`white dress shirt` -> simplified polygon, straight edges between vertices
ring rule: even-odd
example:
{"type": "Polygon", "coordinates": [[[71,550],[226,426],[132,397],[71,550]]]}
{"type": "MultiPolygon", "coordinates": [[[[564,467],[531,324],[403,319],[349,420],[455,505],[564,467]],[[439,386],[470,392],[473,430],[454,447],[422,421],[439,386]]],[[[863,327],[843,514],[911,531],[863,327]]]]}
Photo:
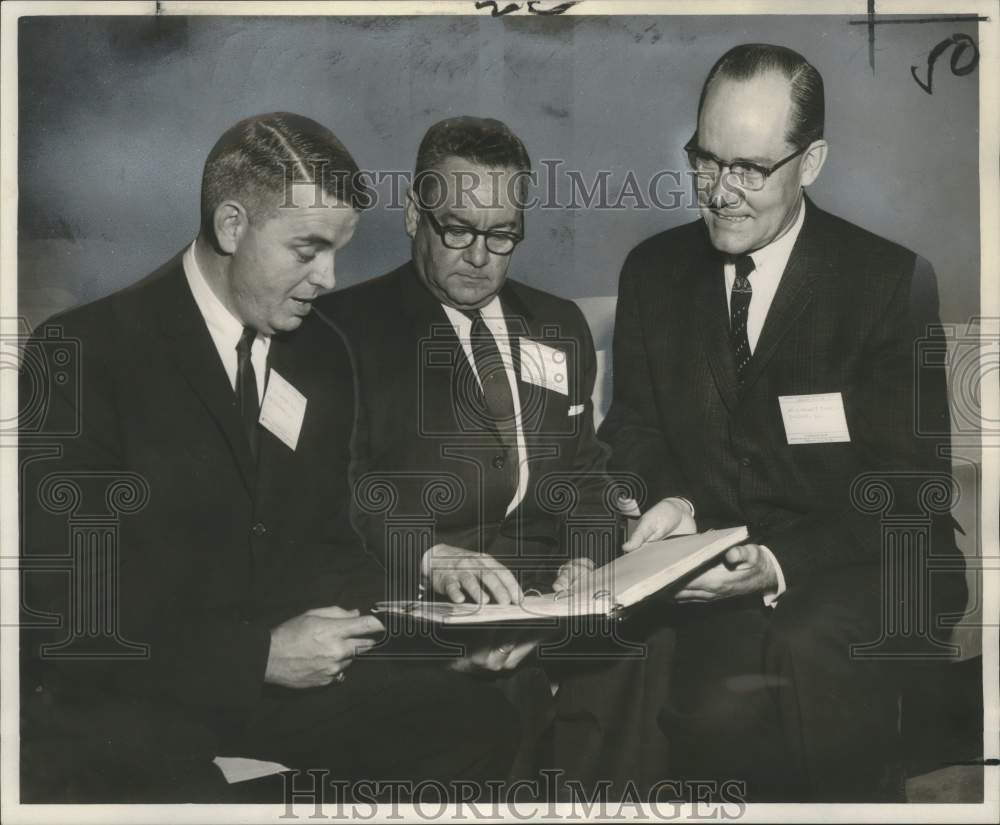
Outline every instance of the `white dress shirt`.
{"type": "MultiPolygon", "coordinates": [[[[182,263],[187,281],[197,306],[206,323],[232,387],[235,391],[238,364],[236,348],[243,333],[243,323],[233,316],[211,289],[198,265],[195,254],[195,244],[193,243],[183,254],[182,263]]],[[[267,371],[267,357],[271,337],[258,332],[251,348],[251,361],[256,377],[259,404],[263,404],[267,371]]]]}
{"type": "MultiPolygon", "coordinates": [[[[513,400],[515,415],[516,443],[519,469],[517,489],[506,510],[507,516],[521,503],[526,493],[529,473],[526,447],[523,430],[517,377],[515,373],[508,332],[499,298],[495,296],[491,301],[480,309],[486,326],[494,337],[505,369],[513,400]]],[[[457,335],[477,381],[481,383],[475,363],[471,342],[472,320],[464,313],[452,307],[441,304],[457,335]]]]}
{"type": "MultiPolygon", "coordinates": [[[[756,267],[749,275],[752,292],[747,318],[747,333],[751,353],[754,352],[767,315],[775,295],[795,242],[801,230],[805,213],[804,198],[798,214],[792,226],[781,236],[766,246],[749,253],[756,267]]],[[[736,275],[734,262],[727,261],[724,267],[727,307],[731,310],[731,294],[736,275]]]]}
{"type": "MultiPolygon", "coordinates": [[[[785,233],[767,245],[749,254],[756,266],[750,276],[752,294],[747,317],[747,333],[751,353],[754,352],[767,316],[793,248],[804,221],[805,203],[803,197],[796,220],[785,233]]],[[[762,596],[766,606],[774,606],[779,598],[786,590],[786,583],[779,563],[769,548],[761,545],[761,549],[769,560],[776,574],[777,587],[776,592],[762,596]]],[[[728,309],[730,309],[732,289],[736,276],[734,263],[727,261],[724,266],[724,274],[728,309]]],[[[687,499],[672,498],[666,500],[686,505],[691,511],[692,516],[696,519],[693,505],[687,499]]],[[[676,534],[683,534],[687,529],[682,521],[682,527],[676,534]]]]}
{"type": "MultiPolygon", "coordinates": [[[[767,245],[750,253],[756,267],[749,276],[752,292],[747,318],[747,333],[751,354],[755,351],[764,324],[792,250],[803,224],[805,213],[805,203],[803,198],[795,222],[784,234],[767,245]]],[[[786,583],[779,563],[768,547],[760,546],[770,561],[778,579],[776,593],[764,595],[765,606],[774,606],[779,598],[786,590],[786,583]]],[[[734,263],[728,260],[724,266],[727,305],[730,309],[732,289],[736,276],[734,263]]]]}

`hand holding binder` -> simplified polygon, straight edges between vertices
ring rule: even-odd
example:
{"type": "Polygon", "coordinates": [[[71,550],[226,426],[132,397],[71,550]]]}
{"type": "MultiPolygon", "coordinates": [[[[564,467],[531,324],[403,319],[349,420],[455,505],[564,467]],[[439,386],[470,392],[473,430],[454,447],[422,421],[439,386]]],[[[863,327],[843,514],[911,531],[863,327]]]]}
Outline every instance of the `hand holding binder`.
{"type": "Polygon", "coordinates": [[[543,594],[535,592],[525,596],[519,603],[507,605],[411,601],[378,603],[372,612],[401,615],[447,625],[476,625],[593,615],[616,617],[623,610],[688,575],[748,537],[747,527],[736,527],[650,542],[577,580],[570,589],[556,593],[543,594]]]}
{"type": "Polygon", "coordinates": [[[765,604],[770,604],[767,594],[776,594],[778,589],[777,574],[769,552],[759,544],[742,544],[727,550],[719,562],[707,568],[685,583],[683,588],[674,595],[677,603],[708,602],[759,593],[765,596],[765,604]]]}
{"type": "Polygon", "coordinates": [[[581,557],[570,560],[561,566],[551,588],[557,593],[571,589],[578,580],[590,574],[594,568],[594,563],[589,557],[581,557]]]}

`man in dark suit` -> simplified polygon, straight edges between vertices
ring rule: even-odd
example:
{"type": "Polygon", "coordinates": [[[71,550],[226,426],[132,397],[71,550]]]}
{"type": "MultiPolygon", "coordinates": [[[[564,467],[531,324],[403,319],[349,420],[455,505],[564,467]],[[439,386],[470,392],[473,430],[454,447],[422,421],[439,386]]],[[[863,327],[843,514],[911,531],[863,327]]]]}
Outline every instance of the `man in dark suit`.
{"type": "Polygon", "coordinates": [[[614,342],[614,397],[600,436],[613,448],[612,467],[641,474],[647,485],[644,515],[625,550],[681,530],[747,524],[752,536],[677,592],[671,617],[679,630],[671,696],[661,720],[670,737],[675,773],[688,778],[746,780],[750,799],[867,801],[899,798],[897,694],[894,671],[883,660],[940,650],[928,617],[964,604],[964,585],[957,577],[933,576],[931,600],[914,582],[927,580],[927,554],[958,563],[947,505],[925,513],[928,487],[950,491],[947,456],[939,440],[918,435],[918,416],[947,432],[946,386],[940,358],[915,361],[918,344],[937,321],[936,291],[930,266],[912,252],[822,211],[803,195],[825,161],[823,79],[803,57],[781,46],[745,45],[732,49],[712,68],[701,94],[696,132],[686,148],[696,179],[702,220],[654,236],[631,251],[622,270],[614,342]],[[924,529],[922,550],[900,561],[885,530],[901,517],[924,529]],[[900,607],[927,632],[892,637],[883,617],[900,607]],[[915,564],[915,578],[904,579],[896,604],[883,595],[883,583],[900,574],[904,563],[915,564]],[[892,500],[891,513],[878,505],[880,495],[892,500]]]}
{"type": "Polygon", "coordinates": [[[615,510],[606,506],[605,452],[593,433],[591,394],[596,371],[594,349],[587,324],[576,304],[506,278],[512,254],[524,235],[523,199],[530,162],[522,142],[500,121],[461,116],[436,123],[422,140],[405,213],[406,230],[412,240],[412,260],[390,273],[325,298],[317,309],[337,321],[354,352],[361,396],[355,498],[358,522],[370,549],[385,557],[396,597],[414,597],[424,585],[436,595],[460,602],[467,598],[505,603],[519,599],[525,586],[562,589],[572,575],[613,552],[615,510]],[[562,539],[566,518],[583,515],[607,514],[606,546],[571,555],[562,539]],[[408,530],[413,542],[398,541],[396,530],[408,530]]]}
{"type": "Polygon", "coordinates": [[[338,330],[311,312],[312,301],[334,286],[334,255],[351,239],[366,196],[350,153],[326,127],[299,115],[276,113],[247,118],[224,133],[208,157],[203,174],[201,231],[194,243],[156,272],[129,288],[55,318],[38,331],[26,349],[21,393],[41,391],[42,418],[22,434],[22,558],[24,569],[22,660],[24,798],[36,801],[221,801],[227,798],[211,759],[222,754],[272,760],[297,769],[327,769],[331,780],[503,777],[512,755],[516,714],[494,688],[442,668],[361,659],[384,628],[365,611],[380,592],[381,572],[350,527],[348,473],[356,404],[351,360],[338,330]],[[37,387],[38,376],[66,374],[60,342],[76,353],[78,380],[37,387]]]}
{"type": "MultiPolygon", "coordinates": [[[[518,600],[527,588],[562,591],[582,572],[606,561],[620,550],[619,519],[604,466],[606,451],[595,438],[591,397],[596,372],[594,348],[588,327],[577,305],[507,278],[511,255],[525,234],[524,205],[530,161],[524,145],[503,122],[458,116],[433,125],[421,142],[405,213],[405,228],[412,241],[412,259],[390,273],[324,298],[317,308],[340,325],[356,359],[360,399],[355,491],[356,521],[369,549],[385,561],[388,597],[509,602],[518,600]]],[[[569,657],[568,638],[550,637],[539,654],[545,672],[528,658],[539,646],[542,631],[500,631],[469,659],[493,672],[523,710],[523,747],[513,772],[523,775],[537,767],[535,746],[554,716],[549,680],[565,681],[557,666],[569,657]]],[[[584,750],[597,751],[603,733],[594,722],[581,735],[588,744],[559,750],[555,763],[576,778],[593,776],[579,758],[584,750]]],[[[580,718],[596,704],[594,692],[577,683],[559,693],[567,717],[580,718]]]]}

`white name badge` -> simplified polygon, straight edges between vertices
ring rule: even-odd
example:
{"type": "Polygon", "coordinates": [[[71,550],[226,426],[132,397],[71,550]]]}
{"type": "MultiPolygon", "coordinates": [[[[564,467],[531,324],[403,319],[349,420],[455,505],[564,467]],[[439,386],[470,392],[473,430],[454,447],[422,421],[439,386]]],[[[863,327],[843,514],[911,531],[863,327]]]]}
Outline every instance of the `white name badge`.
{"type": "Polygon", "coordinates": [[[567,361],[566,355],[562,350],[529,339],[519,338],[520,351],[521,380],[557,392],[565,396],[569,395],[567,361]]]}
{"type": "Polygon", "coordinates": [[[780,396],[779,400],[787,441],[791,445],[800,444],[846,442],[851,441],[848,429],[842,396],[840,392],[834,393],[787,396],[780,396]]]}
{"type": "Polygon", "coordinates": [[[296,450],[303,422],[307,404],[307,399],[278,373],[274,369],[270,371],[265,395],[259,419],[259,423],[271,432],[291,449],[296,450]]]}

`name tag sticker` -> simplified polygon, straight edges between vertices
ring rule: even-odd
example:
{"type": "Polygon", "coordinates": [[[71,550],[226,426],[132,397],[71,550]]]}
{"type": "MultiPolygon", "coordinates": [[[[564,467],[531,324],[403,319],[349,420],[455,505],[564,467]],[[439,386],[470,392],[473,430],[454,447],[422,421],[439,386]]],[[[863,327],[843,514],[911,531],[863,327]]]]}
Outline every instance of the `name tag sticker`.
{"type": "Polygon", "coordinates": [[[259,419],[259,423],[271,432],[292,450],[296,451],[308,400],[276,371],[271,369],[269,376],[265,395],[259,419]]]}
{"type": "Polygon", "coordinates": [[[560,349],[520,337],[519,342],[520,350],[521,380],[567,396],[569,395],[567,360],[566,354],[560,349]]]}
{"type": "Polygon", "coordinates": [[[778,397],[788,444],[793,445],[797,444],[851,442],[847,424],[842,393],[835,393],[783,396],[778,397]]]}

